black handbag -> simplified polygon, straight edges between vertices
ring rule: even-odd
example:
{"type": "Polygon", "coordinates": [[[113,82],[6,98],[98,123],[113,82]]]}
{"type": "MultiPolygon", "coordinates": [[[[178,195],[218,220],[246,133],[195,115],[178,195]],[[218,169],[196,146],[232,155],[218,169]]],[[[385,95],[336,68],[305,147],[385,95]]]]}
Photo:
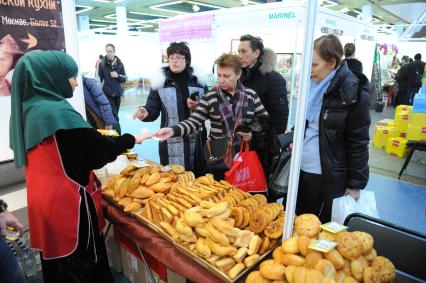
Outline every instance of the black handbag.
{"type": "Polygon", "coordinates": [[[195,140],[194,159],[193,168],[192,170],[196,178],[197,177],[204,176],[206,173],[206,164],[204,156],[204,147],[207,137],[207,132],[205,128],[201,128],[196,135],[195,140]]]}
{"type": "Polygon", "coordinates": [[[273,174],[270,176],[268,184],[269,189],[268,192],[271,196],[269,197],[272,199],[276,199],[286,197],[288,191],[289,177],[290,173],[291,155],[291,150],[283,150],[280,155],[278,163],[273,174]]]}
{"type": "Polygon", "coordinates": [[[232,164],[233,155],[232,154],[232,138],[224,137],[226,138],[211,139],[207,139],[204,148],[204,157],[206,164],[206,171],[209,172],[226,171],[230,169],[232,164]]]}

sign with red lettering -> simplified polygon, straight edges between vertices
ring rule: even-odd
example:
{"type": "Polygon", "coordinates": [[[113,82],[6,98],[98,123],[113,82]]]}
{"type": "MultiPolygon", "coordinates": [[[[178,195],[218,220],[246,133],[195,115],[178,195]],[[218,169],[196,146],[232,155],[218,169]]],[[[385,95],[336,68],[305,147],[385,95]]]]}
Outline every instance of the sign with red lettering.
{"type": "Polygon", "coordinates": [[[34,50],[60,50],[65,51],[65,41],[62,16],[62,8],[60,0],[0,0],[0,97],[5,96],[10,96],[10,81],[12,77],[14,67],[21,56],[27,52],[34,50]]]}

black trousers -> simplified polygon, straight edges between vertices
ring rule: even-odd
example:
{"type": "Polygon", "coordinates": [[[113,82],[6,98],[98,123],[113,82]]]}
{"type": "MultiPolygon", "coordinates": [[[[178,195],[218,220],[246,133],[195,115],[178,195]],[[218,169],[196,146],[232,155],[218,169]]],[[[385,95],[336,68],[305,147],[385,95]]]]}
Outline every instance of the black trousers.
{"type": "Polygon", "coordinates": [[[113,97],[107,96],[108,99],[111,106],[112,112],[113,115],[116,120],[116,124],[113,128],[120,134],[121,134],[121,129],[119,121],[119,115],[118,117],[119,110],[121,103],[121,96],[113,97]]]}
{"type": "Polygon", "coordinates": [[[298,215],[306,213],[310,213],[314,214],[318,216],[322,223],[326,223],[331,221],[331,217],[332,199],[328,198],[323,183],[322,176],[318,174],[309,173],[302,171],[300,173],[298,193],[296,207],[296,214],[298,215]]]}
{"type": "MultiPolygon", "coordinates": [[[[109,267],[108,259],[103,235],[100,233],[98,223],[95,205],[88,195],[88,210],[82,200],[80,207],[79,240],[77,248],[71,255],[62,258],[54,259],[44,260],[41,252],[41,258],[43,277],[44,283],[114,283],[114,278],[109,267]],[[91,221],[89,221],[87,210],[89,212],[91,221]]],[[[80,196],[86,192],[80,190],[80,196]]]]}

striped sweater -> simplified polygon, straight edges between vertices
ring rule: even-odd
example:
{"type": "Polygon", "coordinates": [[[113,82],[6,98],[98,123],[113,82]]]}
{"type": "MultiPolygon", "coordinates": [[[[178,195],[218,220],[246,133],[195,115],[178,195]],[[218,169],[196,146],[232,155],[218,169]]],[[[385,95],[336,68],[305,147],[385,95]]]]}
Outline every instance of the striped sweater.
{"type": "MultiPolygon", "coordinates": [[[[226,137],[226,127],[221,116],[219,108],[220,101],[219,94],[213,91],[206,94],[200,101],[198,105],[189,118],[179,123],[172,127],[174,133],[174,137],[181,136],[186,136],[197,130],[208,118],[211,122],[210,137],[215,138],[219,138],[226,137]]],[[[255,116],[262,115],[268,115],[256,93],[253,90],[245,88],[248,98],[248,109],[242,113],[244,113],[242,118],[244,126],[248,126],[253,120],[255,116]]],[[[231,100],[230,94],[224,92],[225,97],[229,100],[231,100]]]]}

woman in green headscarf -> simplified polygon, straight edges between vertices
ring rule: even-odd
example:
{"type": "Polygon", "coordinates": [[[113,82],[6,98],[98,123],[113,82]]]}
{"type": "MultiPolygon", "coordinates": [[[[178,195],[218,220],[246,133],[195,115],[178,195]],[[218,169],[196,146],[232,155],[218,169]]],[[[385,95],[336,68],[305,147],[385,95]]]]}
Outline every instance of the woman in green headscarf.
{"type": "Polygon", "coordinates": [[[66,99],[72,97],[77,81],[78,68],[74,60],[64,52],[54,51],[34,51],[25,55],[16,66],[12,81],[12,110],[10,122],[10,147],[14,152],[16,168],[25,166],[27,184],[28,216],[31,234],[31,246],[41,251],[44,282],[114,282],[110,271],[104,242],[101,233],[104,223],[100,201],[100,187],[92,171],[116,159],[118,155],[140,143],[149,136],[125,134],[116,138],[104,137],[91,127],[72,107],[66,99]]]}

